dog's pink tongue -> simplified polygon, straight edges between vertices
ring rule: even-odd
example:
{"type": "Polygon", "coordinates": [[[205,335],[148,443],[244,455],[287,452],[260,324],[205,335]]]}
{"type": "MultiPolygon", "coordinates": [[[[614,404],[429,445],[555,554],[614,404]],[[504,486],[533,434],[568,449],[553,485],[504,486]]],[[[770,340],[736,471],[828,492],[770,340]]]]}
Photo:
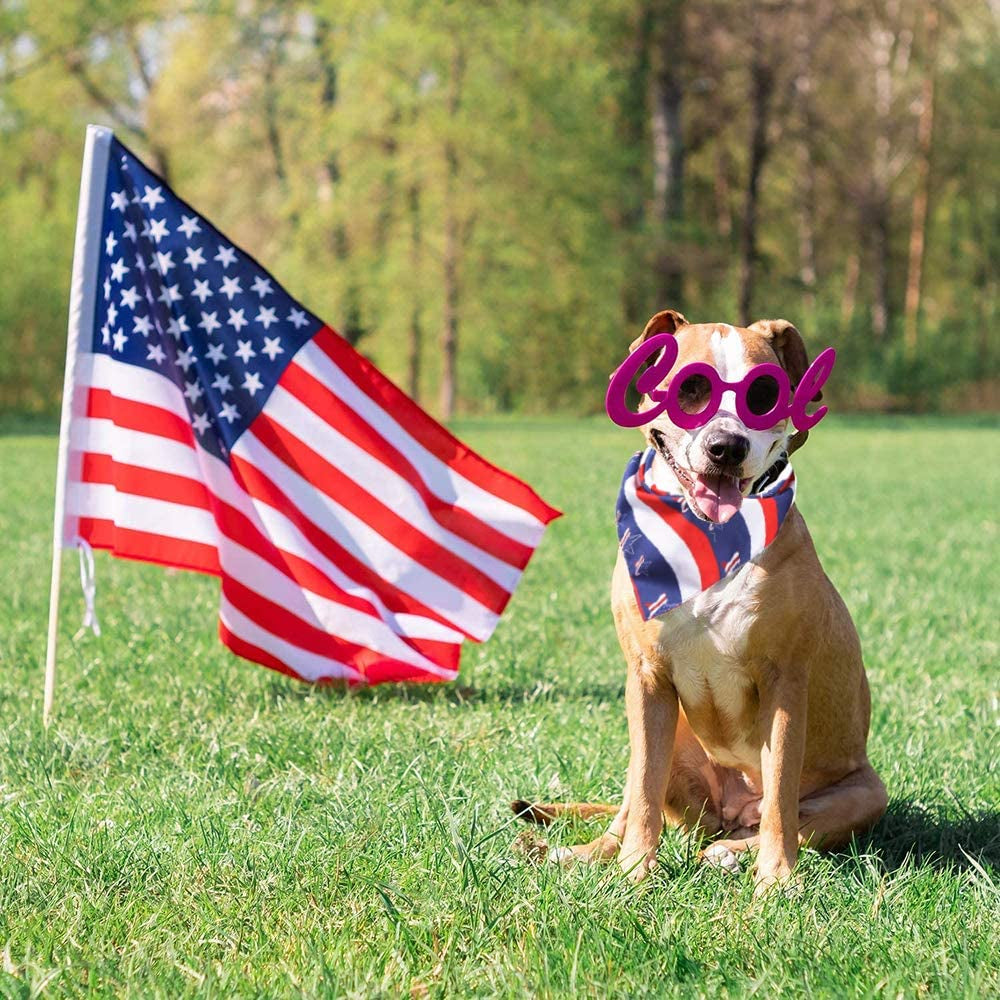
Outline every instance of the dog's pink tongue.
{"type": "Polygon", "coordinates": [[[691,494],[703,514],[711,520],[718,523],[725,523],[740,509],[743,499],[738,480],[730,477],[710,475],[697,475],[691,494]]]}

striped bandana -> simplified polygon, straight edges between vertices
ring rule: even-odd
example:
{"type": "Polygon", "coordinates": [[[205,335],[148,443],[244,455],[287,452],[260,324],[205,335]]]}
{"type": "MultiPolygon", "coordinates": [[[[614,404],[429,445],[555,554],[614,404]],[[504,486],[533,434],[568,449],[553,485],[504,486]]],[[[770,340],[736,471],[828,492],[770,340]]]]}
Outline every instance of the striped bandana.
{"type": "Polygon", "coordinates": [[[620,545],[629,571],[638,606],[644,620],[661,615],[692,598],[760,554],[775,537],[795,500],[795,475],[789,463],[763,491],[745,498],[739,511],[723,524],[703,521],[693,513],[682,495],[661,492],[652,484],[651,467],[656,453],[651,447],[632,456],[626,468],[617,504],[616,519],[620,545]]]}

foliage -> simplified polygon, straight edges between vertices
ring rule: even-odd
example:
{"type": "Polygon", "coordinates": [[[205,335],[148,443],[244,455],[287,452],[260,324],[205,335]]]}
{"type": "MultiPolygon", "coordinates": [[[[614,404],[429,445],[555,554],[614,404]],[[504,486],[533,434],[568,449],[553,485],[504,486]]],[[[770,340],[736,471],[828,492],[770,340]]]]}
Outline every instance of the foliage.
{"type": "Polygon", "coordinates": [[[778,314],[797,322],[815,349],[832,343],[842,350],[834,396],[840,406],[949,406],[957,396],[941,393],[941,368],[994,406],[999,360],[995,344],[1000,228],[1000,151],[991,121],[1000,72],[996,9],[977,0],[761,0],[745,5],[726,0],[572,0],[474,4],[440,0],[313,0],[294,4],[257,0],[1,1],[0,6],[0,212],[5,234],[0,253],[0,409],[51,413],[58,401],[80,151],[86,121],[108,124],[192,201],[406,388],[431,406],[450,373],[443,337],[450,327],[457,341],[457,405],[464,410],[598,410],[607,375],[646,316],[670,304],[694,319],[740,320],[778,314]],[[904,298],[915,282],[917,342],[904,344],[904,298]],[[933,79],[931,151],[922,153],[917,131],[933,79]],[[924,231],[923,276],[914,274],[908,245],[915,225],[924,231]],[[916,225],[911,207],[922,192],[930,197],[926,224],[916,225]],[[927,12],[940,13],[940,29],[932,33],[927,12]]]}

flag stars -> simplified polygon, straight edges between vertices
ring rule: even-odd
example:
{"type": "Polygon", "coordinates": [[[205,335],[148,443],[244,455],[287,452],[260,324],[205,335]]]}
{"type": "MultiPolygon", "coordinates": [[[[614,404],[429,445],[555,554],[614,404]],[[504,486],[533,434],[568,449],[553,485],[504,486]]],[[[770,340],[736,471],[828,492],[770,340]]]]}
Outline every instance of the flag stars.
{"type": "Polygon", "coordinates": [[[215,389],[222,395],[233,391],[230,378],[228,374],[217,373],[211,385],[215,389]]]}
{"type": "Polygon", "coordinates": [[[114,350],[119,353],[123,352],[129,336],[121,330],[117,330],[112,337],[113,345],[114,350]]]}
{"type": "Polygon", "coordinates": [[[153,219],[149,229],[149,236],[158,244],[162,238],[168,236],[170,232],[167,227],[166,220],[161,220],[153,219]]]}
{"type": "Polygon", "coordinates": [[[208,297],[214,295],[209,285],[208,280],[195,279],[192,295],[198,298],[203,305],[208,297]]]}
{"type": "Polygon", "coordinates": [[[157,365],[161,365],[165,361],[166,357],[165,353],[159,343],[154,343],[148,346],[147,360],[154,361],[157,365]]]}
{"type": "Polygon", "coordinates": [[[111,267],[111,276],[112,280],[119,283],[123,281],[124,274],[128,273],[131,269],[125,265],[123,259],[119,258],[111,267]]]}
{"type": "Polygon", "coordinates": [[[107,311],[107,322],[113,326],[116,322],[118,311],[113,302],[109,304],[107,311]]]}
{"type": "Polygon", "coordinates": [[[259,375],[255,372],[247,372],[243,382],[242,387],[254,398],[256,391],[263,390],[263,385],[259,375]]]}
{"type": "Polygon", "coordinates": [[[137,231],[135,226],[131,221],[126,221],[124,225],[124,236],[134,244],[137,242],[137,231]]]}
{"type": "Polygon", "coordinates": [[[185,388],[183,394],[190,402],[193,405],[197,403],[200,398],[204,395],[204,390],[197,380],[189,382],[185,382],[185,388]]]}
{"type": "Polygon", "coordinates": [[[168,331],[175,339],[180,340],[183,334],[188,333],[190,330],[186,317],[182,315],[175,317],[171,317],[168,326],[168,331]]]}
{"type": "Polygon", "coordinates": [[[219,293],[226,295],[231,302],[234,296],[243,292],[238,277],[224,277],[219,293]]]}
{"type": "Polygon", "coordinates": [[[227,403],[223,403],[222,407],[219,414],[220,418],[226,419],[229,424],[233,424],[234,420],[239,419],[240,413],[238,409],[235,405],[227,403]]]}
{"type": "Polygon", "coordinates": [[[119,242],[115,237],[113,232],[108,232],[105,242],[106,253],[109,257],[113,255],[114,249],[118,244],[119,242]]]}
{"type": "Polygon", "coordinates": [[[164,284],[161,288],[161,292],[156,300],[169,307],[172,303],[180,300],[181,296],[178,284],[170,286],[164,284]]]}
{"type": "Polygon", "coordinates": [[[184,233],[186,239],[190,240],[195,233],[202,232],[196,216],[190,217],[182,214],[182,223],[178,226],[178,230],[184,233]]]}
{"type": "Polygon", "coordinates": [[[124,213],[128,203],[128,198],[125,190],[114,192],[112,192],[111,199],[111,209],[124,213]]]}
{"type": "Polygon", "coordinates": [[[157,251],[154,256],[156,269],[163,275],[166,276],[170,270],[176,266],[172,259],[172,251],[164,252],[157,251]]]}
{"type": "Polygon", "coordinates": [[[121,306],[134,310],[139,300],[139,294],[134,287],[121,290],[121,306]]]}
{"type": "MultiPolygon", "coordinates": [[[[182,368],[185,375],[188,371],[195,363],[195,359],[193,350],[190,346],[176,356],[176,363],[182,368]]],[[[199,386],[198,396],[200,396],[202,391],[199,386]]],[[[189,395],[186,391],[184,395],[189,395]]]]}
{"type": "Polygon", "coordinates": [[[248,364],[250,359],[257,356],[257,352],[253,350],[252,343],[250,340],[237,340],[238,347],[234,354],[240,358],[244,365],[248,364]]]}
{"type": "Polygon", "coordinates": [[[217,365],[226,360],[227,356],[224,352],[223,344],[213,344],[208,347],[206,355],[208,359],[217,365]]]}
{"type": "Polygon", "coordinates": [[[264,337],[264,346],[262,349],[262,353],[266,354],[273,363],[279,353],[283,355],[284,351],[280,343],[280,338],[276,337],[272,338],[264,337]]]}
{"type": "Polygon", "coordinates": [[[308,325],[308,320],[303,310],[292,308],[288,317],[287,318],[294,326],[296,330],[303,326],[308,325]]]}
{"type": "Polygon", "coordinates": [[[151,320],[148,316],[138,316],[134,318],[133,328],[133,332],[141,335],[147,337],[153,332],[153,326],[151,320]]]}
{"type": "Polygon", "coordinates": [[[150,210],[154,209],[165,201],[161,193],[162,187],[158,186],[154,188],[148,186],[144,186],[144,195],[138,200],[147,205],[150,210]]]}
{"type": "Polygon", "coordinates": [[[255,277],[251,287],[252,291],[256,292],[262,300],[267,294],[273,294],[273,288],[270,279],[262,277],[259,275],[255,277]]]}
{"type": "Polygon", "coordinates": [[[205,434],[211,426],[211,422],[207,415],[203,413],[193,415],[192,424],[196,432],[201,435],[205,434]]]}
{"type": "Polygon", "coordinates": [[[249,321],[245,319],[244,313],[244,309],[235,310],[230,308],[228,322],[234,329],[236,333],[239,333],[243,326],[247,326],[249,321]]]}
{"type": "Polygon", "coordinates": [[[101,329],[102,341],[102,345],[107,346],[110,342],[110,331],[109,327],[106,322],[101,329]]]}
{"type": "Polygon", "coordinates": [[[201,312],[201,319],[197,326],[205,331],[206,335],[211,335],[213,331],[221,327],[221,323],[217,320],[217,312],[201,312]]]}
{"type": "Polygon", "coordinates": [[[104,296],[105,300],[109,300],[111,295],[111,284],[110,279],[106,278],[103,286],[104,296]]]}
{"type": "Polygon", "coordinates": [[[198,268],[206,263],[203,254],[203,249],[199,247],[189,247],[186,248],[184,262],[196,272],[198,268]]]}
{"type": "Polygon", "coordinates": [[[255,320],[263,325],[266,331],[270,325],[278,322],[275,308],[261,306],[255,320]]]}
{"type": "Polygon", "coordinates": [[[220,262],[225,269],[236,261],[236,252],[232,247],[220,246],[218,252],[213,259],[220,262]]]}

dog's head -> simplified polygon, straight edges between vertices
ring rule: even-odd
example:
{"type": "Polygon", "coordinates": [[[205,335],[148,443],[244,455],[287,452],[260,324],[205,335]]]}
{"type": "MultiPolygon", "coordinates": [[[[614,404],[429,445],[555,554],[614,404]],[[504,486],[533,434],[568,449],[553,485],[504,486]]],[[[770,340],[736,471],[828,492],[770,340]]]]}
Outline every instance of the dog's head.
{"type": "MultiPolygon", "coordinates": [[[[664,411],[644,427],[645,437],[658,454],[657,485],[675,491],[671,476],[698,518],[723,523],[735,514],[755,484],[780,458],[804,444],[808,432],[798,432],[787,418],[768,430],[749,429],[737,414],[734,390],[725,389],[717,413],[702,426],[689,431],[676,426],[664,411]]],[[[794,326],[785,320],[760,320],[745,328],[721,324],[690,324],[678,311],[664,310],[651,318],[640,337],[629,346],[632,351],[654,334],[671,333],[677,338],[678,354],[672,373],[695,361],[711,365],[725,382],[738,383],[753,366],[764,363],[778,364],[786,371],[793,392],[809,365],[802,338],[794,326]]],[[[706,406],[711,388],[703,374],[687,377],[678,391],[678,402],[686,412],[695,413],[706,406]]],[[[644,395],[639,410],[651,409],[654,402],[644,395]]],[[[658,388],[666,388],[672,374],[658,388]]]]}

